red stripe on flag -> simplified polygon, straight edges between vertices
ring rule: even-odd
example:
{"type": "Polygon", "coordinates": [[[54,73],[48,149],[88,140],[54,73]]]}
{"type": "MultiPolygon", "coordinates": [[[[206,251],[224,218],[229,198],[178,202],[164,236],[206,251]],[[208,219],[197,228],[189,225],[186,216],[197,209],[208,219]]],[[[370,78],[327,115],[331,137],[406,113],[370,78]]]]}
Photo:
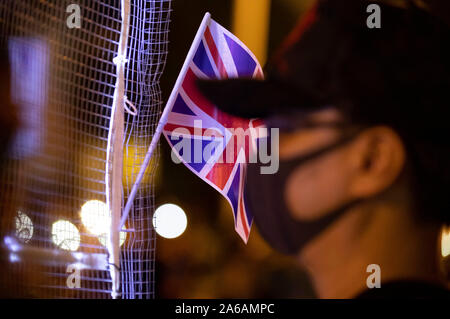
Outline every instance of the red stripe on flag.
{"type": "Polygon", "coordinates": [[[193,71],[189,68],[187,72],[184,80],[182,85],[183,89],[192,102],[204,112],[213,118],[216,118],[217,113],[217,109],[199,92],[195,84],[197,78],[193,71]]]}
{"type": "Polygon", "coordinates": [[[242,225],[243,225],[243,229],[245,234],[245,237],[248,238],[249,228],[248,230],[246,218],[244,211],[244,207],[243,203],[242,196],[240,196],[239,203],[239,213],[242,225]]]}
{"type": "Polygon", "coordinates": [[[205,31],[205,39],[206,41],[214,61],[219,72],[221,78],[228,78],[228,74],[227,73],[223,62],[217,48],[209,28],[208,26],[205,31]]]}
{"type": "MultiPolygon", "coordinates": [[[[229,179],[234,167],[234,163],[216,163],[211,171],[207,174],[206,178],[209,180],[222,190],[223,190],[229,179]]],[[[223,157],[226,154],[222,154],[223,157]]],[[[225,161],[225,158],[221,160],[225,161]]]]}
{"type": "Polygon", "coordinates": [[[256,79],[263,80],[264,76],[261,70],[258,68],[257,70],[254,78],[256,79]]]}
{"type": "Polygon", "coordinates": [[[253,119],[252,126],[255,128],[265,127],[265,123],[264,120],[260,119],[253,119]]]}

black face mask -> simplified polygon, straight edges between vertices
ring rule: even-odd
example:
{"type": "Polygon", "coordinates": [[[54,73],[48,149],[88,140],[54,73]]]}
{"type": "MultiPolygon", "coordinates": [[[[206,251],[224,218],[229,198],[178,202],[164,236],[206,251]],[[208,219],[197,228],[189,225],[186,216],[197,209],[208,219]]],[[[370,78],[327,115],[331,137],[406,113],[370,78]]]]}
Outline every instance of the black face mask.
{"type": "Polygon", "coordinates": [[[260,164],[248,164],[247,169],[247,175],[245,192],[244,196],[248,207],[254,216],[255,223],[264,239],[276,250],[282,253],[290,255],[298,253],[303,247],[307,243],[345,212],[348,208],[356,203],[356,199],[344,205],[340,208],[314,221],[300,221],[293,218],[286,205],[284,197],[285,185],[290,174],[301,165],[307,162],[317,158],[351,141],[357,135],[354,134],[343,138],[332,144],[326,147],[307,155],[287,161],[280,161],[279,165],[279,169],[277,173],[264,175],[260,173],[260,164]]]}

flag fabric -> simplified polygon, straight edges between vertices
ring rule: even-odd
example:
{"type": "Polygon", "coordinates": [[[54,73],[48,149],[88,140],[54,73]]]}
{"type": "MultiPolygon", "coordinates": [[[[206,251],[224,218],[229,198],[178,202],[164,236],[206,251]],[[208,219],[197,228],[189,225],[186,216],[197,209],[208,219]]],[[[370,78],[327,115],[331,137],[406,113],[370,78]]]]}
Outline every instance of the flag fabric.
{"type": "Polygon", "coordinates": [[[261,124],[258,120],[250,120],[238,118],[221,112],[197,91],[195,84],[196,78],[211,79],[220,79],[242,77],[263,78],[262,69],[255,56],[237,37],[206,15],[207,21],[203,23],[199,32],[201,32],[193,46],[181,74],[182,79],[179,86],[174,88],[173,105],[166,105],[171,108],[163,133],[171,147],[173,153],[179,161],[184,163],[190,170],[222,194],[230,204],[234,216],[235,230],[246,243],[249,237],[253,217],[247,208],[244,199],[244,191],[246,164],[255,142],[254,135],[247,134],[261,124]]]}

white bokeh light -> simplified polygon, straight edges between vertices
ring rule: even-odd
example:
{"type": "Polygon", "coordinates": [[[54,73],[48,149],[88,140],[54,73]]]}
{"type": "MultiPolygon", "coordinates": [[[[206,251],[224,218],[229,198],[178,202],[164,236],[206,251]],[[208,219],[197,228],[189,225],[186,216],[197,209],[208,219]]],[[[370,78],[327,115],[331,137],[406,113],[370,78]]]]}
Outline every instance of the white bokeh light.
{"type": "Polygon", "coordinates": [[[182,208],[176,205],[172,204],[164,204],[157,208],[154,214],[153,219],[153,225],[155,230],[157,234],[165,238],[175,238],[179,236],[185,231],[187,224],[187,218],[185,213],[182,208]]]}
{"type": "MultiPolygon", "coordinates": [[[[98,235],[98,239],[101,244],[106,247],[108,233],[105,233],[98,235]]],[[[121,230],[119,239],[120,241],[120,246],[122,246],[126,239],[127,235],[127,233],[121,230]]],[[[126,229],[124,226],[123,229],[126,229]]]]}
{"type": "Polygon", "coordinates": [[[104,202],[97,200],[88,200],[81,208],[81,213],[80,211],[81,219],[83,224],[89,232],[95,235],[99,236],[104,234],[109,231],[110,223],[110,214],[107,206],[104,202]]]}
{"type": "Polygon", "coordinates": [[[55,245],[62,249],[66,250],[75,251],[79,248],[80,242],[80,234],[76,226],[68,221],[63,220],[59,220],[54,222],[52,226],[52,239],[55,245]]]}
{"type": "Polygon", "coordinates": [[[32,221],[28,216],[20,211],[18,211],[16,218],[15,216],[16,234],[17,238],[26,243],[28,243],[32,237],[34,229],[32,221]]]}

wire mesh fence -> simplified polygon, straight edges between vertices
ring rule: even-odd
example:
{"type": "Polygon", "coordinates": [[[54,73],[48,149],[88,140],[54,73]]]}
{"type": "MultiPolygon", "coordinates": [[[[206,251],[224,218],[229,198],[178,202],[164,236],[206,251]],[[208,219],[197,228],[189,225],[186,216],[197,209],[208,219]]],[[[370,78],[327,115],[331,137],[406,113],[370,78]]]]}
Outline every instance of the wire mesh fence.
{"type": "MultiPolygon", "coordinates": [[[[72,1],[48,0],[2,0],[0,4],[0,44],[8,52],[10,79],[1,79],[11,84],[11,99],[18,112],[20,125],[0,167],[0,218],[1,252],[0,295],[14,297],[63,298],[110,298],[111,280],[105,260],[106,226],[110,217],[105,204],[105,176],[106,146],[114,91],[115,71],[114,59],[120,35],[121,19],[121,1],[79,0],[80,26],[71,28],[67,23],[74,11],[67,10],[72,1]]],[[[171,0],[131,0],[131,11],[126,72],[126,96],[137,108],[137,115],[125,114],[124,195],[125,200],[137,174],[157,124],[162,104],[159,80],[166,60],[171,6],[171,0]]],[[[125,231],[121,233],[121,282],[122,298],[152,298],[154,294],[154,279],[155,238],[152,222],[154,203],[153,184],[158,158],[156,153],[137,194],[125,231]]]]}

